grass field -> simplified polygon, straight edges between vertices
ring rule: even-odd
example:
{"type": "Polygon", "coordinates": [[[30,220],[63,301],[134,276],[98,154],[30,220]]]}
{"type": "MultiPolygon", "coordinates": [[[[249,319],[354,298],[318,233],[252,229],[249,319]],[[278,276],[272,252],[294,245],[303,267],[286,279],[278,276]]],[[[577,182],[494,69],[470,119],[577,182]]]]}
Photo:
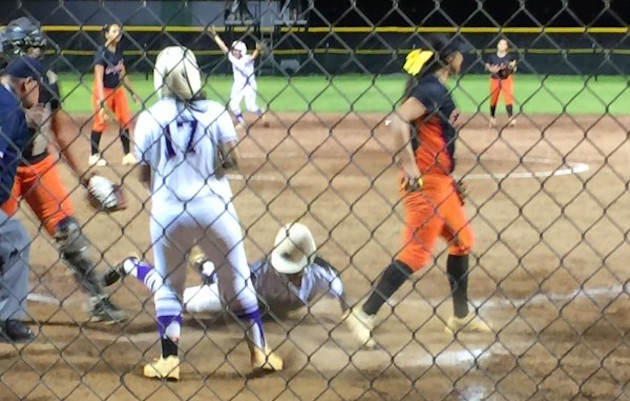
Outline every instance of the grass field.
{"type": "MultiPolygon", "coordinates": [[[[277,112],[311,110],[318,112],[383,112],[390,111],[399,98],[404,84],[404,76],[382,76],[375,78],[352,75],[336,77],[329,81],[321,76],[295,77],[288,80],[282,77],[259,77],[258,82],[260,99],[269,104],[269,108],[277,112]]],[[[630,94],[627,81],[622,77],[601,77],[596,81],[579,76],[554,76],[518,75],[515,82],[515,93],[519,112],[531,114],[558,114],[564,112],[574,115],[583,114],[624,114],[630,112],[630,94]]],[[[451,83],[458,106],[464,113],[487,112],[488,94],[488,80],[486,75],[466,75],[451,83]]],[[[91,113],[90,91],[92,84],[92,75],[84,76],[81,85],[76,76],[61,75],[66,109],[71,112],[91,113]]],[[[231,76],[213,76],[208,79],[209,98],[226,102],[230,95],[231,76]]],[[[133,75],[132,81],[136,90],[152,104],[154,100],[151,96],[153,89],[152,79],[146,80],[144,75],[133,75]]],[[[131,105],[136,112],[141,108],[137,105],[131,105]]]]}

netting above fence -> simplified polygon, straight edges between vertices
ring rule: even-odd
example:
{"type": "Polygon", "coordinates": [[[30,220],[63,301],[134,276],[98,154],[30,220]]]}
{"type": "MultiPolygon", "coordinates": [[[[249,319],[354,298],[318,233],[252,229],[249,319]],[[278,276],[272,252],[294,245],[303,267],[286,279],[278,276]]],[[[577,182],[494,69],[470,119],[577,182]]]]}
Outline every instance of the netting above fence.
{"type": "Polygon", "coordinates": [[[374,2],[131,2],[106,0],[97,2],[48,1],[3,3],[0,40],[6,65],[0,95],[0,389],[1,401],[96,400],[552,400],[629,399],[628,288],[629,133],[628,34],[624,13],[615,2],[603,1],[589,12],[569,1],[545,4],[481,1],[459,2],[454,12],[448,2],[392,2],[378,12],[374,2]]]}

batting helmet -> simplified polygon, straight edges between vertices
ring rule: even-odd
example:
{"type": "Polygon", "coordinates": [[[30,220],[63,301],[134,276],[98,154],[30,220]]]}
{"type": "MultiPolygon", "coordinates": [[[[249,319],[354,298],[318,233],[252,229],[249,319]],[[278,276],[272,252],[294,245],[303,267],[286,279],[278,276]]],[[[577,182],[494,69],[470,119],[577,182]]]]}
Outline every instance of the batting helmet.
{"type": "Polygon", "coordinates": [[[294,274],[303,270],[314,261],[316,250],[316,246],[315,241],[310,231],[305,225],[298,223],[293,223],[284,226],[279,231],[276,237],[273,250],[271,254],[271,264],[277,272],[285,274],[294,274]]]}
{"type": "Polygon", "coordinates": [[[0,36],[1,46],[3,53],[9,55],[21,56],[25,54],[28,48],[35,47],[42,48],[46,46],[46,39],[43,34],[40,24],[25,17],[21,17],[10,22],[0,36]]]}
{"type": "Polygon", "coordinates": [[[242,41],[238,41],[238,40],[233,42],[231,48],[235,50],[237,50],[241,52],[241,55],[243,55],[247,54],[247,48],[246,44],[242,41]]]}
{"type": "Polygon", "coordinates": [[[194,53],[189,49],[182,46],[171,46],[163,49],[158,55],[154,69],[154,87],[160,98],[165,97],[174,97],[186,101],[197,99],[201,93],[203,86],[203,81],[201,77],[201,73],[194,53]]]}

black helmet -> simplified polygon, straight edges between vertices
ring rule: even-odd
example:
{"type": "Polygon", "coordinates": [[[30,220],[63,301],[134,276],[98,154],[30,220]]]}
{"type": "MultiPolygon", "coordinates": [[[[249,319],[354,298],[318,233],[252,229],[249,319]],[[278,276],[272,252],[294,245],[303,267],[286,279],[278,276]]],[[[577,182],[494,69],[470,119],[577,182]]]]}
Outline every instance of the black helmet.
{"type": "Polygon", "coordinates": [[[43,34],[40,24],[25,17],[21,17],[10,22],[2,33],[0,33],[0,48],[5,55],[15,55],[20,56],[26,53],[27,48],[36,47],[42,48],[46,46],[46,39],[43,34]]]}

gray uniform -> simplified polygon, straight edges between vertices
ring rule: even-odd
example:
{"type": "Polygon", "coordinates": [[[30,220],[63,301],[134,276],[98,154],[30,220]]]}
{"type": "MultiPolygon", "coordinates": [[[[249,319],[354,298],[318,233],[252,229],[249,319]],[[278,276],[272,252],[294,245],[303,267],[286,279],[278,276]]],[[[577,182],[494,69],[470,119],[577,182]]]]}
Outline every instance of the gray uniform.
{"type": "Polygon", "coordinates": [[[317,298],[326,295],[337,299],[341,298],[344,290],[342,281],[337,271],[320,258],[316,258],[314,262],[304,269],[299,288],[288,282],[287,278],[277,274],[267,259],[261,259],[253,263],[250,267],[255,288],[259,298],[275,311],[292,311],[311,304],[317,298]]]}
{"type": "Polygon", "coordinates": [[[0,321],[12,319],[19,320],[25,317],[26,311],[26,304],[28,288],[29,267],[29,258],[30,240],[22,224],[17,220],[13,218],[9,218],[5,213],[0,210],[0,321]]]}
{"type": "MultiPolygon", "coordinates": [[[[286,276],[278,275],[267,259],[263,258],[250,265],[254,287],[261,304],[262,309],[270,309],[275,313],[281,314],[296,310],[313,304],[319,297],[328,296],[332,298],[341,299],[344,293],[344,286],[339,274],[331,265],[321,258],[316,257],[313,263],[309,265],[304,269],[299,287],[289,282],[286,276]]],[[[221,299],[217,282],[186,288],[183,295],[184,304],[188,313],[213,313],[222,312],[224,303],[221,299]]],[[[153,291],[162,285],[162,280],[151,268],[143,279],[143,283],[153,291]]],[[[211,277],[216,274],[209,270],[201,274],[207,277],[211,277]]]]}

